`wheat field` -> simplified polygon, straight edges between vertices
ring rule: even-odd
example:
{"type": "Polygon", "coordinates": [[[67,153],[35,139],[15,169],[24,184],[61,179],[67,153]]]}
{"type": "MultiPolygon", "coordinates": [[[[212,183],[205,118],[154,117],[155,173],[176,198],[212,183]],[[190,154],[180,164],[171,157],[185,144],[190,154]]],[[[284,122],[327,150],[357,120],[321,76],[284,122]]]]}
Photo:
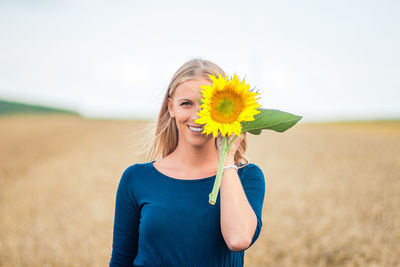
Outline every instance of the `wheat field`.
{"type": "MultiPolygon", "coordinates": [[[[372,122],[368,123],[300,123],[285,133],[266,131],[260,136],[249,136],[248,154],[252,162],[260,166],[266,178],[266,192],[263,214],[263,227],[259,239],[245,254],[246,266],[400,266],[400,122],[372,122]]],[[[50,115],[20,115],[0,118],[0,266],[108,266],[111,252],[115,194],[122,171],[131,164],[145,161],[144,155],[137,152],[143,140],[142,133],[137,133],[148,123],[137,121],[90,120],[72,116],[50,115]]]]}

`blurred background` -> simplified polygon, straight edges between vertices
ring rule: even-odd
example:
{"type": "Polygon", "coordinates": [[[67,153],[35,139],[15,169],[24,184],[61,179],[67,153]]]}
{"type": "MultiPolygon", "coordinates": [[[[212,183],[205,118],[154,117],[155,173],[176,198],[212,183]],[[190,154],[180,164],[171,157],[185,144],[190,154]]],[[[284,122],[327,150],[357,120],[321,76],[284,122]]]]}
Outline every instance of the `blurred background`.
{"type": "Polygon", "coordinates": [[[263,231],[259,239],[245,254],[246,266],[400,266],[400,216],[396,208],[400,205],[400,81],[400,3],[396,1],[97,1],[36,1],[0,0],[0,266],[107,266],[111,252],[115,194],[121,174],[128,165],[147,161],[140,149],[144,137],[143,130],[156,118],[164,93],[173,74],[183,63],[193,58],[208,59],[218,64],[230,75],[237,74],[261,92],[261,105],[304,116],[300,123],[285,133],[266,132],[258,137],[250,136],[248,153],[251,160],[263,168],[267,187],[263,217],[263,231]]]}
{"type": "Polygon", "coordinates": [[[75,110],[86,117],[127,118],[155,118],[163,94],[173,74],[184,62],[195,57],[208,59],[218,64],[229,74],[236,73],[263,93],[261,102],[264,107],[279,108],[304,115],[304,121],[325,120],[398,118],[400,113],[398,99],[400,58],[399,3],[395,1],[251,1],[147,1],[12,1],[2,0],[0,6],[0,28],[1,34],[0,51],[0,97],[7,100],[20,101],[75,110]]]}

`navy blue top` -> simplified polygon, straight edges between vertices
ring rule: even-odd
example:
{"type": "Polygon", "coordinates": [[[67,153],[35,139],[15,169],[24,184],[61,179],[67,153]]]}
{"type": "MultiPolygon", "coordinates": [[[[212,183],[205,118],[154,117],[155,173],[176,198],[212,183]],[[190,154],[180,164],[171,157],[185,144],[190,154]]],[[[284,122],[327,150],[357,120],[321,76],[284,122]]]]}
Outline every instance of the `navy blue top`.
{"type": "MultiPolygon", "coordinates": [[[[121,178],[116,195],[116,200],[113,237],[113,248],[109,266],[208,266],[244,266],[244,251],[236,252],[229,250],[223,238],[220,227],[220,202],[219,194],[215,205],[210,205],[208,201],[216,175],[205,178],[190,180],[172,178],[161,173],[154,167],[153,162],[134,164],[125,170],[121,178]]],[[[239,176],[248,200],[257,217],[257,226],[250,247],[259,236],[262,224],[261,218],[265,189],[265,183],[263,174],[259,167],[252,163],[238,170],[239,176]]]]}

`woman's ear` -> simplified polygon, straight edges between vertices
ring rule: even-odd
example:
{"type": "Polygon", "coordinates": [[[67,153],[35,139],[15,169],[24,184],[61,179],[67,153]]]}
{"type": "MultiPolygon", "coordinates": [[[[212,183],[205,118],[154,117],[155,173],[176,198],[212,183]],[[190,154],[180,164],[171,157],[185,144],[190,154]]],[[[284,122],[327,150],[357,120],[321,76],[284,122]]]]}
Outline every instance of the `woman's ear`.
{"type": "Polygon", "coordinates": [[[168,97],[168,111],[171,118],[174,118],[175,117],[173,107],[173,101],[171,97],[168,97]]]}

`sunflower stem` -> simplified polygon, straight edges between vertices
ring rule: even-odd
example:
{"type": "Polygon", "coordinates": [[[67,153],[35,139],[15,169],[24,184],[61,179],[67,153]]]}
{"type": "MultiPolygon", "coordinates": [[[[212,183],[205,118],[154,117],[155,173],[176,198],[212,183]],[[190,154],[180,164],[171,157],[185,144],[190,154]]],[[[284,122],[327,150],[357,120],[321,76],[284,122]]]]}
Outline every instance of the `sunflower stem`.
{"type": "Polygon", "coordinates": [[[238,136],[236,134],[235,136],[229,144],[227,148],[226,147],[227,153],[229,151],[232,145],[238,136]]]}
{"type": "Polygon", "coordinates": [[[228,137],[222,137],[222,141],[219,158],[219,163],[216,178],[213,187],[212,191],[209,195],[209,202],[212,206],[213,205],[215,204],[217,199],[220,186],[222,178],[223,170],[225,162],[227,151],[227,147],[228,137]]]}

